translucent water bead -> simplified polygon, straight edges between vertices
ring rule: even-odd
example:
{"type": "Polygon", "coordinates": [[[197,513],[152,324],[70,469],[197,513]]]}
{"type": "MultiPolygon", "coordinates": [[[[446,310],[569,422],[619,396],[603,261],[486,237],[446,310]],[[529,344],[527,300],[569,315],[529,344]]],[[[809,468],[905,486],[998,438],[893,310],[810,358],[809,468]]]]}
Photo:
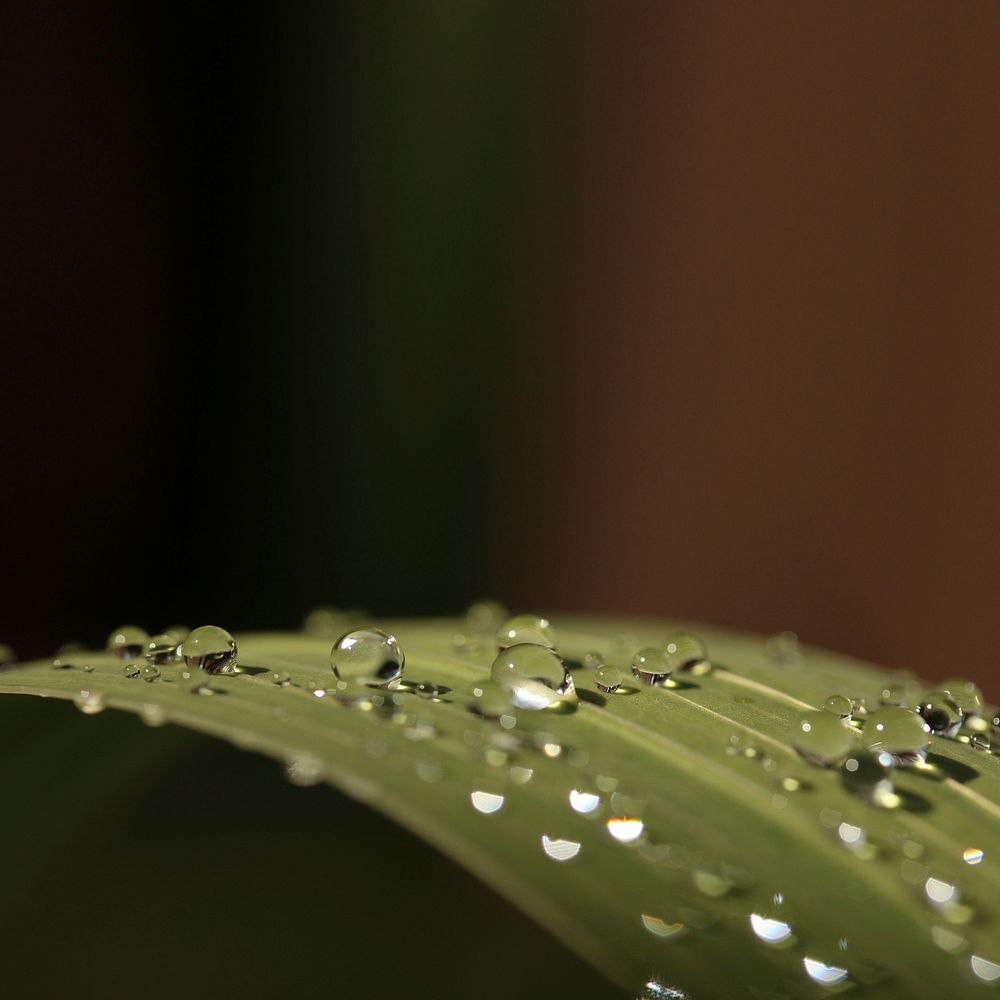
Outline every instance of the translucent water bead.
{"type": "Polygon", "coordinates": [[[491,679],[510,690],[512,703],[517,707],[534,710],[559,708],[576,702],[577,698],[574,681],[566,664],[554,651],[543,646],[527,643],[522,643],[501,651],[491,666],[491,679]]]}
{"type": "Polygon", "coordinates": [[[695,674],[703,674],[709,672],[711,668],[706,645],[697,635],[687,632],[680,632],[670,636],[665,640],[663,649],[666,660],[672,672],[689,672],[695,674]]]}
{"type": "Polygon", "coordinates": [[[188,667],[214,674],[228,674],[237,672],[237,645],[232,635],[224,629],[211,625],[205,625],[194,629],[185,639],[182,648],[184,661],[188,667]]]}
{"type": "Polygon", "coordinates": [[[856,744],[855,734],[840,718],[833,714],[823,711],[811,711],[802,715],[793,728],[792,743],[796,751],[805,759],[820,766],[828,767],[840,763],[856,744]]]}
{"type": "Polygon", "coordinates": [[[927,749],[929,730],[921,716],[911,709],[899,707],[882,708],[866,717],[864,732],[864,741],[867,748],[876,751],[884,751],[892,756],[894,763],[912,763],[922,759],[927,749]]]}
{"type": "Polygon", "coordinates": [[[503,650],[516,645],[531,644],[551,649],[555,648],[555,633],[547,619],[532,614],[521,614],[508,618],[498,629],[496,634],[498,649],[503,650]]]}
{"type": "Polygon", "coordinates": [[[634,677],[641,682],[650,685],[664,685],[669,679],[674,669],[663,648],[649,646],[639,649],[632,658],[631,670],[634,677]]]}
{"type": "Polygon", "coordinates": [[[130,625],[123,625],[109,635],[106,645],[107,650],[120,659],[126,661],[136,660],[143,656],[149,637],[146,631],[138,626],[130,625]]]}
{"type": "Polygon", "coordinates": [[[403,676],[405,667],[405,656],[395,637],[374,626],[346,632],[333,646],[330,656],[331,667],[338,680],[345,682],[353,682],[371,687],[396,688],[403,676]]]}

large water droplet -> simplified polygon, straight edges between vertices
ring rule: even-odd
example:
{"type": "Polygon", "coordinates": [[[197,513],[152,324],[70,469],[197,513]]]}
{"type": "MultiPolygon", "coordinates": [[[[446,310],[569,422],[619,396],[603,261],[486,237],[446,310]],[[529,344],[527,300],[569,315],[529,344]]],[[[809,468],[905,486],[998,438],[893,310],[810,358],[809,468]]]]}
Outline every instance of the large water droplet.
{"type": "Polygon", "coordinates": [[[348,632],[338,640],[331,651],[330,658],[331,668],[340,681],[352,681],[372,687],[383,688],[395,688],[403,676],[405,665],[404,655],[395,637],[377,628],[369,627],[348,632]]]}
{"type": "Polygon", "coordinates": [[[928,730],[922,718],[912,710],[900,707],[888,707],[867,715],[864,731],[864,741],[867,748],[876,751],[885,751],[893,756],[893,763],[912,763],[924,758],[928,741],[928,730]]]}
{"type": "Polygon", "coordinates": [[[607,664],[603,664],[596,669],[594,677],[596,687],[601,691],[605,693],[616,693],[621,688],[624,678],[622,672],[615,667],[607,664]]]}
{"type": "Polygon", "coordinates": [[[793,728],[792,743],[796,751],[809,762],[821,766],[831,766],[842,761],[855,745],[854,732],[837,717],[824,711],[810,711],[801,716],[793,728]]]}
{"type": "Polygon", "coordinates": [[[145,630],[137,626],[131,625],[125,625],[117,629],[109,635],[106,645],[108,651],[120,659],[129,661],[141,658],[145,650],[149,637],[145,630]]]}
{"type": "Polygon", "coordinates": [[[473,603],[468,607],[465,617],[467,627],[473,631],[493,633],[510,617],[509,612],[500,602],[490,599],[484,599],[473,603]]]}
{"type": "Polygon", "coordinates": [[[696,674],[704,674],[709,672],[711,668],[706,645],[697,635],[687,632],[680,632],[669,636],[664,643],[663,650],[665,658],[671,673],[684,671],[696,674]]]}
{"type": "Polygon", "coordinates": [[[187,666],[193,669],[200,669],[213,674],[228,674],[237,672],[237,645],[231,634],[218,626],[205,625],[194,629],[184,641],[182,649],[184,659],[187,666]]]}
{"type": "Polygon", "coordinates": [[[922,691],[922,686],[918,678],[906,672],[897,672],[889,683],[884,686],[880,695],[880,702],[882,706],[889,707],[915,708],[919,701],[922,691]]]}
{"type": "Polygon", "coordinates": [[[500,625],[496,634],[498,649],[502,651],[513,646],[525,644],[532,644],[552,649],[556,647],[555,633],[547,619],[532,614],[520,614],[509,618],[500,625]]]}
{"type": "Polygon", "coordinates": [[[638,650],[632,658],[631,669],[633,676],[642,683],[650,685],[663,685],[669,680],[674,668],[663,649],[657,647],[649,646],[638,650]]]}
{"type": "Polygon", "coordinates": [[[178,643],[172,634],[163,633],[152,637],[147,641],[144,653],[147,663],[159,666],[170,664],[175,661],[178,643]]]}
{"type": "Polygon", "coordinates": [[[541,645],[519,644],[503,650],[495,659],[491,668],[491,678],[495,682],[510,690],[512,703],[519,708],[534,710],[571,708],[577,701],[575,686],[571,673],[565,663],[554,651],[541,645]]]}
{"type": "Polygon", "coordinates": [[[918,712],[932,733],[952,739],[958,732],[962,724],[963,718],[962,712],[946,691],[937,690],[927,693],[921,697],[918,708],[918,712]]]}
{"type": "Polygon", "coordinates": [[[842,719],[847,720],[851,718],[854,711],[854,705],[852,699],[840,694],[835,694],[828,697],[825,701],[823,706],[823,710],[842,719]]]}

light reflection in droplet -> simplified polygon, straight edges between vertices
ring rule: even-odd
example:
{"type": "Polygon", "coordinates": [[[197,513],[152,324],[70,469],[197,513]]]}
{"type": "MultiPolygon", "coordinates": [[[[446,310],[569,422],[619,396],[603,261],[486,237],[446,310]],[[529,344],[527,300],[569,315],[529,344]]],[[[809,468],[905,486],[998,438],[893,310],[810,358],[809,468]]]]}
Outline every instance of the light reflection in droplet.
{"type": "Polygon", "coordinates": [[[647,931],[657,937],[665,939],[675,937],[684,932],[686,928],[682,922],[669,923],[658,917],[643,913],[641,916],[641,920],[647,931]]]}
{"type": "Polygon", "coordinates": [[[621,843],[632,843],[642,835],[644,828],[644,822],[637,819],[619,817],[608,820],[606,825],[612,836],[621,843]]]}
{"type": "Polygon", "coordinates": [[[983,982],[992,983],[1000,980],[1000,964],[994,962],[977,955],[972,955],[970,958],[970,966],[974,975],[983,982]]]}
{"type": "Polygon", "coordinates": [[[968,864],[973,865],[977,865],[981,863],[984,857],[984,853],[983,849],[970,847],[964,850],[963,855],[963,860],[968,864]]]}
{"type": "Polygon", "coordinates": [[[840,839],[845,845],[854,846],[863,843],[865,838],[864,830],[857,826],[843,821],[838,828],[838,835],[840,839]]]}
{"type": "Polygon", "coordinates": [[[581,843],[565,839],[551,838],[543,834],[541,841],[543,849],[547,856],[558,862],[563,862],[573,859],[580,853],[581,843]]]}
{"type": "Polygon", "coordinates": [[[572,808],[578,813],[585,814],[593,812],[600,804],[600,796],[595,794],[574,789],[569,792],[569,801],[572,808]]]}
{"type": "Polygon", "coordinates": [[[929,877],[925,883],[925,892],[930,902],[935,905],[943,905],[954,902],[958,902],[959,895],[956,886],[934,877],[929,877]]]}
{"type": "Polygon", "coordinates": [[[845,981],[849,975],[848,970],[835,966],[826,964],[818,960],[808,957],[803,957],[803,964],[807,974],[815,982],[824,986],[831,986],[839,984],[845,981]]]}
{"type": "Polygon", "coordinates": [[[505,798],[501,795],[480,790],[476,790],[471,793],[470,797],[473,807],[478,811],[484,814],[492,814],[501,809],[504,804],[505,798]]]}
{"type": "Polygon", "coordinates": [[[753,931],[757,937],[769,944],[779,944],[788,940],[792,934],[791,926],[783,921],[763,916],[753,912],[750,916],[750,923],[753,931]]]}

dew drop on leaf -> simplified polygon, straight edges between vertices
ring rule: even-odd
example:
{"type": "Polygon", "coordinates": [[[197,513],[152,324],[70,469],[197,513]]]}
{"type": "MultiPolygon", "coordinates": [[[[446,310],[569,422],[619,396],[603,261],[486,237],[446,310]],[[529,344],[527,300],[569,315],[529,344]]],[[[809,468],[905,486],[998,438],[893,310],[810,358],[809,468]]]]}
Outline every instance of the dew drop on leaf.
{"type": "Polygon", "coordinates": [[[874,753],[867,751],[853,751],[844,761],[841,772],[842,783],[847,790],[881,807],[892,808],[900,804],[899,798],[894,791],[890,772],[891,758],[887,753],[874,753]]]}
{"type": "Polygon", "coordinates": [[[804,759],[814,764],[827,767],[840,763],[856,744],[853,731],[843,723],[840,718],[825,711],[811,711],[802,715],[793,727],[792,738],[792,746],[804,759]]]}
{"type": "Polygon", "coordinates": [[[505,800],[504,795],[481,790],[475,790],[470,795],[470,799],[473,806],[478,812],[487,815],[491,815],[496,813],[503,807],[505,800]]]}
{"type": "Polygon", "coordinates": [[[546,618],[530,614],[520,614],[506,619],[498,628],[496,634],[497,646],[501,651],[513,646],[524,644],[532,644],[552,649],[556,647],[555,633],[550,623],[546,618]]]}
{"type": "Polygon", "coordinates": [[[765,651],[770,658],[779,664],[788,665],[801,659],[802,654],[799,639],[796,633],[792,631],[784,631],[769,638],[765,641],[765,651]]]}
{"type": "Polygon", "coordinates": [[[844,720],[848,720],[852,717],[854,710],[854,705],[852,699],[840,694],[835,694],[828,697],[825,701],[823,706],[823,710],[844,720]]]}
{"type": "Polygon", "coordinates": [[[605,693],[616,693],[621,687],[624,679],[622,672],[615,667],[610,665],[605,664],[600,666],[596,669],[594,678],[596,687],[601,691],[605,693]]]}
{"type": "Polygon", "coordinates": [[[952,678],[941,683],[939,689],[948,693],[966,719],[979,717],[982,713],[984,706],[984,697],[979,687],[971,681],[960,678],[952,678]]]}
{"type": "Polygon", "coordinates": [[[640,649],[634,654],[631,664],[631,670],[634,677],[642,683],[649,685],[663,685],[670,679],[673,669],[664,650],[658,647],[648,646],[640,649]]]}
{"type": "Polygon", "coordinates": [[[142,666],[140,670],[140,677],[145,681],[150,683],[159,681],[161,676],[159,667],[148,663],[142,666]]]}
{"type": "Polygon", "coordinates": [[[915,712],[909,709],[900,707],[891,707],[881,709],[867,716],[864,731],[864,741],[867,748],[876,751],[885,751],[892,755],[893,763],[906,763],[922,759],[927,747],[928,739],[928,730],[922,718],[915,712]]]}
{"type": "Polygon", "coordinates": [[[506,648],[498,654],[491,667],[491,680],[509,690],[511,703],[517,707],[530,710],[563,709],[572,707],[577,701],[575,686],[571,673],[563,660],[552,650],[540,645],[524,643],[506,648]]]}
{"type": "Polygon", "coordinates": [[[697,635],[687,632],[680,632],[670,636],[664,641],[663,650],[665,658],[671,673],[684,671],[696,674],[703,674],[709,672],[711,668],[706,645],[697,635]]]}
{"type": "Polygon", "coordinates": [[[146,644],[144,653],[147,663],[158,666],[163,666],[175,661],[178,643],[172,634],[162,633],[149,638],[146,644]]]}
{"type": "Polygon", "coordinates": [[[585,654],[582,659],[582,665],[587,669],[596,671],[605,663],[605,659],[603,653],[591,651],[585,654]]]}
{"type": "Polygon", "coordinates": [[[468,607],[465,614],[465,621],[468,628],[472,631],[494,633],[509,617],[509,611],[498,601],[491,599],[484,599],[475,602],[468,607]]]}
{"type": "Polygon", "coordinates": [[[134,662],[126,663],[123,669],[124,677],[131,679],[135,679],[139,678],[141,672],[141,668],[139,664],[134,662]]]}
{"type": "Polygon", "coordinates": [[[340,637],[331,650],[330,659],[331,667],[338,680],[356,682],[370,687],[394,688],[399,684],[405,669],[405,656],[395,637],[377,628],[370,627],[351,631],[340,637]]]}
{"type": "Polygon", "coordinates": [[[98,714],[105,709],[105,700],[103,695],[99,692],[87,689],[82,689],[74,697],[74,704],[83,714],[90,715],[98,714]]]}
{"type": "Polygon", "coordinates": [[[952,699],[947,691],[937,690],[928,693],[921,697],[919,704],[918,711],[932,733],[950,738],[955,736],[962,724],[963,716],[958,706],[952,699]]]}
{"type": "Polygon", "coordinates": [[[194,629],[185,640],[182,647],[184,661],[189,668],[198,669],[214,674],[227,674],[237,672],[237,645],[232,635],[218,626],[206,625],[194,629]]]}
{"type": "Polygon", "coordinates": [[[106,647],[108,651],[120,659],[127,661],[136,660],[143,656],[149,637],[145,630],[137,626],[131,625],[124,625],[112,632],[107,639],[106,647]]]}

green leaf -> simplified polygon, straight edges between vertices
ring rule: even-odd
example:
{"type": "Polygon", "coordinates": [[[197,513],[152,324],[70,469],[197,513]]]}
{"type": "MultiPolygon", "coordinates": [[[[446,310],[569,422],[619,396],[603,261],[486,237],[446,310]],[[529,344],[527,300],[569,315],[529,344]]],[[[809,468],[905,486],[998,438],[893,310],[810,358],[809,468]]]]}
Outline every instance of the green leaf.
{"type": "Polygon", "coordinates": [[[182,665],[165,666],[153,683],[126,677],[121,662],[105,653],[76,654],[67,669],[34,662],[0,672],[0,691],[73,699],[85,710],[108,707],[140,714],[149,724],[175,723],[280,760],[295,783],[329,782],[425,839],[524,910],[617,985],[638,993],[648,980],[670,985],[696,996],[809,996],[852,986],[877,997],[955,996],[984,989],[1000,960],[996,929],[1000,876],[1000,774],[996,758],[959,740],[932,738],[927,767],[893,769],[899,807],[882,809],[846,789],[838,769],[812,766],[789,743],[797,718],[835,693],[876,703],[889,675],[850,659],[809,649],[790,657],[774,657],[760,638],[712,629],[698,630],[707,643],[714,671],[680,676],[676,688],[631,686],[622,693],[602,694],[582,661],[592,651],[624,666],[636,646],[659,643],[678,626],[657,622],[565,618],[554,620],[559,651],[572,665],[580,703],[569,713],[512,709],[494,721],[469,712],[471,688],[487,679],[495,646],[454,620],[388,622],[406,655],[406,680],[447,688],[435,700],[413,692],[370,692],[380,704],[348,707],[331,692],[330,639],[302,634],[239,635],[241,675],[184,675],[182,665]],[[271,673],[287,672],[293,683],[277,687],[271,673]]]}

